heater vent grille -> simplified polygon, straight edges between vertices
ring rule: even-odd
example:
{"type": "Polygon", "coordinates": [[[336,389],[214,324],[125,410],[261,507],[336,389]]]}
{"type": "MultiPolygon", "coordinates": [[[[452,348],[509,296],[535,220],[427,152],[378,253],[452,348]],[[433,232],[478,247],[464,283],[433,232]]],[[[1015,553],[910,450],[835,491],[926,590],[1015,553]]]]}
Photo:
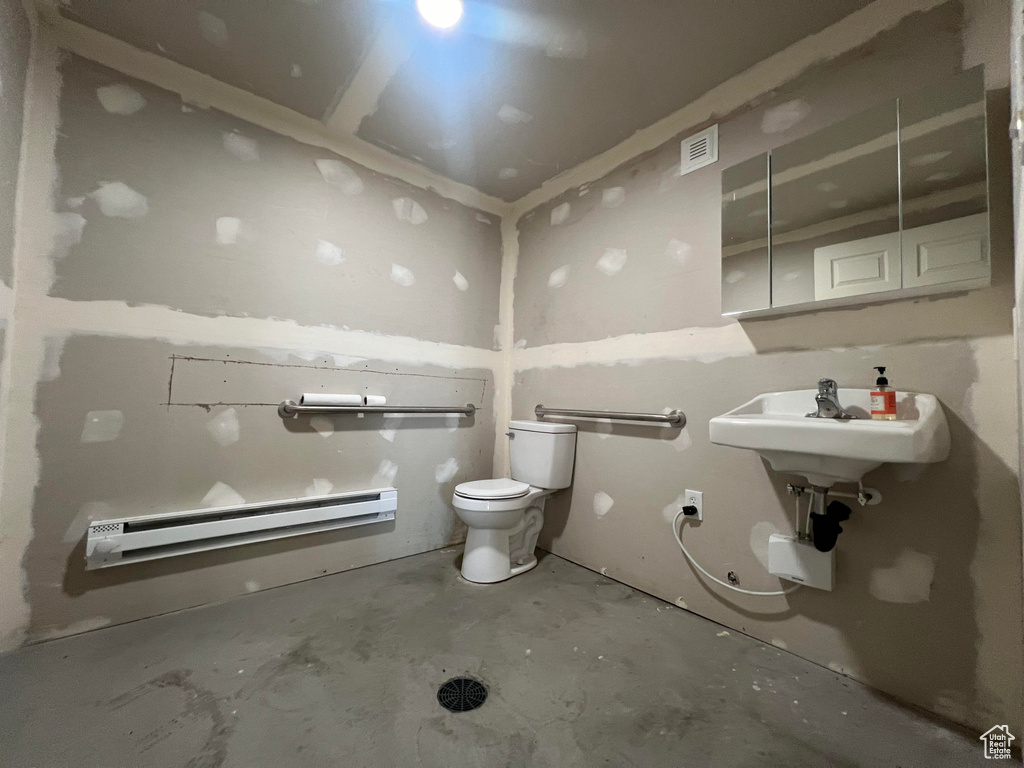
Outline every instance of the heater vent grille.
{"type": "Polygon", "coordinates": [[[194,553],[356,526],[393,521],[397,507],[397,491],[393,487],[351,492],[308,497],[92,522],[86,538],[86,568],[92,569],[194,553]]]}

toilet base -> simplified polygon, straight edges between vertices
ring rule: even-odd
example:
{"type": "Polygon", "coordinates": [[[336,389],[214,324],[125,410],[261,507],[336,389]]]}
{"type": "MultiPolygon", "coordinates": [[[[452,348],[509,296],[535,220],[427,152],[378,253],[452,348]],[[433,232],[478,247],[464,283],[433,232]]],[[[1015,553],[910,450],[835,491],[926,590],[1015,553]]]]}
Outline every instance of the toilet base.
{"type": "Polygon", "coordinates": [[[461,571],[464,578],[475,583],[492,583],[504,580],[511,577],[509,549],[509,532],[505,530],[479,529],[470,529],[467,533],[466,542],[461,571]]]}
{"type": "Polygon", "coordinates": [[[518,564],[511,567],[511,576],[515,576],[530,570],[535,567],[538,563],[536,556],[531,554],[523,560],[522,564],[518,564]]]}
{"type": "Polygon", "coordinates": [[[526,572],[538,564],[533,551],[543,520],[542,510],[538,507],[533,507],[526,512],[522,522],[513,529],[495,529],[469,528],[467,535],[461,570],[463,578],[474,583],[488,584],[503,581],[526,572]],[[510,540],[519,534],[523,534],[521,544],[514,553],[510,553],[510,540]]]}
{"type": "Polygon", "coordinates": [[[480,567],[478,559],[474,558],[475,565],[471,565],[467,574],[465,555],[461,572],[464,579],[474,583],[485,584],[501,582],[526,572],[537,566],[538,561],[535,555],[530,555],[523,559],[522,563],[506,566],[503,570],[499,567],[493,567],[489,570],[485,567],[480,567]]]}

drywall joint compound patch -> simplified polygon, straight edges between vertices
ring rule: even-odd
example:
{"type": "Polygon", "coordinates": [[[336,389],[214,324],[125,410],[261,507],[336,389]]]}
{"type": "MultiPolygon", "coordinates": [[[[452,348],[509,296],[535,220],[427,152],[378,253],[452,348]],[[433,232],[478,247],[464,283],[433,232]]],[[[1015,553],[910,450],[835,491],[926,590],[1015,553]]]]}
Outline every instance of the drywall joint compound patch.
{"type": "Polygon", "coordinates": [[[87,413],[80,439],[82,443],[110,442],[118,438],[124,424],[124,414],[118,410],[107,410],[105,411],[91,411],[87,413]]]}
{"type": "Polygon", "coordinates": [[[455,476],[459,469],[459,463],[453,456],[441,464],[437,465],[435,472],[435,478],[437,483],[445,483],[451,481],[455,476]]]}
{"type": "Polygon", "coordinates": [[[395,214],[398,219],[416,225],[420,225],[428,220],[428,215],[422,206],[417,202],[408,198],[397,198],[392,201],[392,206],[395,214]]]}
{"type": "Polygon", "coordinates": [[[603,491],[599,491],[594,495],[593,506],[595,514],[599,517],[604,517],[611,509],[614,504],[613,498],[603,491]]]}
{"type": "Polygon", "coordinates": [[[612,208],[617,207],[623,203],[627,194],[623,187],[610,187],[602,190],[602,205],[607,208],[612,208]]]}
{"type": "Polygon", "coordinates": [[[343,194],[351,196],[362,194],[364,187],[362,180],[352,168],[340,160],[328,159],[317,159],[315,163],[325,182],[340,188],[343,194]]]}
{"type": "Polygon", "coordinates": [[[559,288],[565,285],[569,276],[571,268],[569,265],[563,265],[550,273],[547,283],[549,288],[559,288]]]}
{"type": "Polygon", "coordinates": [[[241,220],[234,217],[221,217],[216,220],[216,242],[220,245],[231,245],[237,242],[241,229],[241,220]]]}
{"type": "Polygon", "coordinates": [[[379,432],[382,438],[388,442],[393,443],[396,437],[402,422],[402,415],[394,415],[384,418],[384,427],[379,432]]]}
{"type": "Polygon", "coordinates": [[[212,507],[235,506],[245,504],[244,498],[230,486],[218,480],[203,498],[201,502],[201,507],[205,508],[212,507]]]}
{"type": "Polygon", "coordinates": [[[318,496],[330,494],[334,488],[333,484],[329,479],[321,478],[315,478],[312,484],[305,489],[304,494],[306,496],[318,496]]]}
{"type": "Polygon", "coordinates": [[[311,416],[309,422],[310,426],[319,433],[322,437],[327,438],[333,435],[335,430],[334,421],[331,417],[322,415],[311,416]]]}
{"type": "Polygon", "coordinates": [[[500,121],[508,125],[523,124],[530,122],[533,118],[532,115],[522,110],[508,104],[504,104],[499,110],[497,114],[500,121]]]}
{"type": "Polygon", "coordinates": [[[380,464],[372,482],[373,487],[386,487],[393,486],[399,469],[398,465],[389,459],[383,459],[380,464]]]}
{"type": "Polygon", "coordinates": [[[336,244],[323,240],[318,240],[317,246],[315,252],[315,257],[318,262],[326,266],[337,266],[341,264],[345,261],[345,256],[342,248],[336,244]]]}
{"type": "Polygon", "coordinates": [[[209,12],[201,10],[197,12],[197,21],[201,35],[208,42],[218,47],[223,47],[229,42],[229,33],[225,21],[219,17],[209,12]]]}
{"type": "Polygon", "coordinates": [[[606,275],[611,276],[617,275],[624,267],[627,261],[627,253],[625,249],[607,248],[596,264],[596,269],[606,275]]]}
{"type": "Polygon", "coordinates": [[[900,553],[891,567],[874,569],[870,576],[869,591],[876,599],[887,602],[908,604],[928,601],[935,572],[934,558],[928,555],[905,547],[900,553]]]}
{"type": "Polygon", "coordinates": [[[571,204],[567,202],[554,207],[551,212],[550,219],[551,226],[559,226],[565,223],[568,219],[571,213],[571,204]]]}
{"type": "Polygon", "coordinates": [[[145,107],[147,103],[146,99],[133,88],[125,84],[120,83],[101,87],[97,89],[97,97],[104,109],[109,113],[127,116],[135,114],[145,107]]]}
{"type": "Polygon", "coordinates": [[[688,265],[692,254],[692,247],[687,243],[674,238],[669,241],[664,255],[668,258],[680,266],[684,267],[688,265]]]}
{"type": "Polygon", "coordinates": [[[87,221],[81,214],[74,212],[62,212],[55,214],[55,230],[53,240],[53,247],[51,255],[54,259],[59,260],[66,258],[73,248],[81,243],[87,221]]]}
{"type": "Polygon", "coordinates": [[[224,447],[234,444],[240,439],[240,427],[237,412],[234,408],[229,407],[208,420],[206,427],[209,433],[216,443],[224,447]]]}
{"type": "Polygon", "coordinates": [[[769,135],[786,131],[804,120],[811,113],[811,108],[804,100],[796,99],[768,109],[764,112],[761,128],[762,132],[769,135]]]}
{"type": "Polygon", "coordinates": [[[391,268],[391,280],[400,286],[409,287],[415,283],[415,277],[413,272],[408,268],[398,264],[392,263],[391,268]]]}
{"type": "Polygon", "coordinates": [[[149,213],[148,198],[122,182],[100,182],[99,187],[88,195],[98,203],[103,216],[130,219],[142,218],[149,213]]]}
{"type": "Polygon", "coordinates": [[[243,162],[257,162],[260,158],[258,145],[255,140],[244,136],[236,132],[222,132],[222,139],[225,150],[243,162]]]}

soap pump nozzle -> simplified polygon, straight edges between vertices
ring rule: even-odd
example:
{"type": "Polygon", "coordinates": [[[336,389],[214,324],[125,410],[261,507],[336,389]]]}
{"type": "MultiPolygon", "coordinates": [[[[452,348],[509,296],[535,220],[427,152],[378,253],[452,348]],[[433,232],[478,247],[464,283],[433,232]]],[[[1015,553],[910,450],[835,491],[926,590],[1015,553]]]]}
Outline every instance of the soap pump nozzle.
{"type": "Polygon", "coordinates": [[[888,379],[884,376],[886,368],[885,366],[875,366],[874,370],[878,371],[879,375],[876,381],[876,385],[881,386],[888,386],[888,379]]]}

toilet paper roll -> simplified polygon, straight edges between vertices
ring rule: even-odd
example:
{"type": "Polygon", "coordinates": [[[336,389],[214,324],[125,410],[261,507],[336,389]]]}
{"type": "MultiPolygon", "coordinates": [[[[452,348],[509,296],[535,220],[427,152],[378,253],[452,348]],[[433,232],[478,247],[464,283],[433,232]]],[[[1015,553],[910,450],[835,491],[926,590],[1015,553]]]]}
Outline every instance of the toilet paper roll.
{"type": "Polygon", "coordinates": [[[371,395],[367,395],[365,398],[365,405],[370,406],[382,406],[386,404],[387,400],[385,396],[371,395]]]}
{"type": "Polygon", "coordinates": [[[363,400],[362,396],[353,394],[335,394],[313,393],[303,393],[298,404],[306,406],[359,406],[363,405],[363,400]]]}

